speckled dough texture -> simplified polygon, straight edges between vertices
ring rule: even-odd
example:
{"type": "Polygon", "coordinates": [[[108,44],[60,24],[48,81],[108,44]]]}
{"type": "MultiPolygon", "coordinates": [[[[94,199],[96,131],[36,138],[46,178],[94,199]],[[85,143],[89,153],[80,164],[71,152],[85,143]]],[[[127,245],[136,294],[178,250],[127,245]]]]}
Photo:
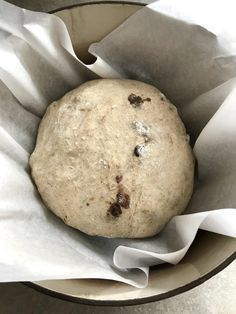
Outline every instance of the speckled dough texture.
{"type": "Polygon", "coordinates": [[[152,236],[158,233],[172,217],[182,212],[186,207],[192,193],[194,172],[194,158],[183,123],[179,117],[176,109],[157,88],[138,81],[122,79],[101,79],[88,82],[68,93],[61,99],[52,103],[48,108],[39,128],[36,146],[30,158],[30,163],[33,178],[40,194],[46,205],[50,209],[67,224],[88,234],[109,237],[117,237],[138,238],[152,236]]]}

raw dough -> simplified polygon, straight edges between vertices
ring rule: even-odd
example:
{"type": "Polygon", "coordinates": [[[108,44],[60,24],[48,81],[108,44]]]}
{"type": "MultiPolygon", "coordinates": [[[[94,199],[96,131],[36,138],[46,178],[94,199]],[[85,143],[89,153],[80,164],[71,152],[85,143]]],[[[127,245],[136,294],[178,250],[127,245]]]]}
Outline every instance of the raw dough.
{"type": "Polygon", "coordinates": [[[41,196],[47,206],[67,224],[88,234],[109,237],[121,237],[136,238],[152,236],[158,233],[172,217],[182,212],[186,207],[192,193],[194,172],[194,160],[192,152],[184,126],[179,117],[176,109],[157,88],[138,81],[122,79],[101,79],[88,82],[68,93],[60,100],[53,102],[48,108],[39,128],[36,147],[30,158],[30,165],[32,169],[32,175],[41,196]]]}

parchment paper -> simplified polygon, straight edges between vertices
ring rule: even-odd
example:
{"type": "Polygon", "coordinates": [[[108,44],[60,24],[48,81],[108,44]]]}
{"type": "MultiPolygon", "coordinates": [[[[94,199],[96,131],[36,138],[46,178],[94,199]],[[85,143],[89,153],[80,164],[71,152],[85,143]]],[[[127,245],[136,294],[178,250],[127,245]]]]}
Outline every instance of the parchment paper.
{"type": "Polygon", "coordinates": [[[215,2],[209,1],[162,0],[141,9],[100,42],[92,45],[90,51],[99,58],[94,64],[87,66],[78,60],[74,53],[66,28],[60,19],[52,15],[24,10],[0,0],[0,208],[0,281],[28,281],[70,278],[101,278],[121,281],[137,287],[146,287],[148,280],[148,267],[166,262],[176,264],[182,259],[192,242],[199,228],[236,238],[236,125],[235,121],[236,111],[236,24],[233,1],[215,2]],[[193,196],[184,215],[174,217],[160,235],[142,240],[116,239],[108,239],[88,236],[78,231],[68,227],[45,208],[30,177],[28,159],[34,147],[38,124],[48,104],[73,88],[86,81],[97,77],[126,77],[141,80],[155,85],[164,92],[177,107],[191,137],[198,163],[198,175],[193,196]]]}

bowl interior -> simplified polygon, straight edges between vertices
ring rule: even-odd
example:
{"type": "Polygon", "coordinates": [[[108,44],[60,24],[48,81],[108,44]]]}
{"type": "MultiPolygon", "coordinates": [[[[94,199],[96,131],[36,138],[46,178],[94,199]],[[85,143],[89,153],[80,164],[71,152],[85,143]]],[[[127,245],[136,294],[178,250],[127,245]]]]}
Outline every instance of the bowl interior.
{"type": "MultiPolygon", "coordinates": [[[[33,283],[35,288],[49,294],[54,295],[68,300],[85,303],[117,305],[134,304],[144,303],[150,301],[159,300],[185,291],[199,284],[212,276],[231,262],[235,258],[236,239],[211,233],[200,231],[195,241],[185,257],[179,264],[174,266],[166,265],[151,268],[148,287],[144,289],[138,289],[121,283],[105,280],[58,280],[42,281],[33,283]]],[[[54,13],[64,21],[70,34],[74,48],[79,58],[86,63],[90,63],[94,60],[87,51],[89,44],[100,40],[107,34],[121,23],[129,16],[142,7],[134,4],[106,3],[99,4],[83,5],[59,11],[54,13]]]]}
{"type": "Polygon", "coordinates": [[[73,7],[68,9],[64,9],[60,11],[53,13],[62,19],[66,25],[68,30],[76,53],[79,58],[84,62],[89,64],[95,61],[95,57],[91,56],[88,52],[88,48],[91,43],[98,42],[130,16],[142,7],[142,5],[134,5],[117,3],[109,4],[102,3],[100,4],[84,5],[73,7]]]}

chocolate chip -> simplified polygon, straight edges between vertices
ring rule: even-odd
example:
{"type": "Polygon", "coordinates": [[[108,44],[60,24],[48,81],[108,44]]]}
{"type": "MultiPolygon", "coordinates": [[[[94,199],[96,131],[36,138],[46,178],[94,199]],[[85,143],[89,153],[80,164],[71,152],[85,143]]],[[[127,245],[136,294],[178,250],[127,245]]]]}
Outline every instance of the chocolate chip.
{"type": "Polygon", "coordinates": [[[151,97],[150,99],[149,97],[144,99],[140,96],[134,95],[136,94],[131,93],[128,97],[128,99],[130,103],[134,108],[139,107],[145,102],[143,101],[147,101],[149,102],[151,101],[151,97]]]}
{"type": "Polygon", "coordinates": [[[134,155],[138,157],[140,156],[139,153],[139,146],[137,145],[134,150],[134,155]]]}
{"type": "Polygon", "coordinates": [[[118,192],[116,196],[117,200],[117,203],[122,207],[126,209],[130,207],[130,196],[127,194],[123,192],[118,192]]]}
{"type": "Polygon", "coordinates": [[[145,145],[143,144],[139,144],[141,145],[137,145],[134,149],[134,155],[137,157],[143,156],[142,155],[145,148],[145,145]]]}
{"type": "Polygon", "coordinates": [[[115,179],[118,184],[122,181],[123,177],[122,175],[117,175],[115,178],[115,179]]]}
{"type": "Polygon", "coordinates": [[[130,103],[133,107],[138,107],[142,105],[143,103],[143,99],[139,96],[136,95],[132,93],[128,96],[128,99],[130,103]]]}
{"type": "Polygon", "coordinates": [[[111,205],[107,212],[108,216],[110,214],[114,217],[119,217],[122,213],[121,207],[118,203],[115,203],[111,204],[111,205]]]}
{"type": "Polygon", "coordinates": [[[90,203],[86,203],[87,206],[90,206],[90,203]]]}

